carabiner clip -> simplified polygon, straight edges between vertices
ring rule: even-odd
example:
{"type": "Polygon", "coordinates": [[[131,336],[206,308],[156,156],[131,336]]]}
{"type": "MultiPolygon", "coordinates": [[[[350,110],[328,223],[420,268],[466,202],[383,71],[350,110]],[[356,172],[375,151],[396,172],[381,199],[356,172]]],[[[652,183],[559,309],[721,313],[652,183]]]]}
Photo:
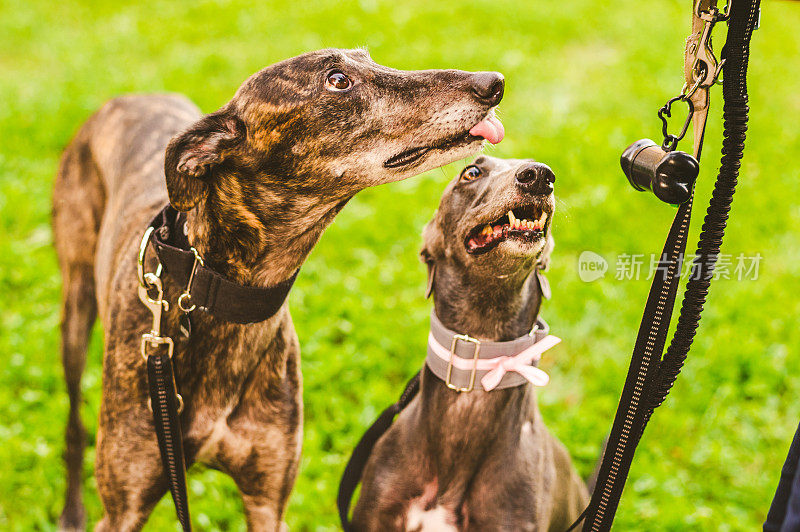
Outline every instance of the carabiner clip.
{"type": "Polygon", "coordinates": [[[682,140],[686,134],[690,125],[694,112],[694,104],[686,95],[679,95],[668,100],[663,107],[658,110],[658,115],[662,122],[662,133],[664,137],[664,141],[661,147],[666,151],[673,151],[677,145],[678,141],[682,140]],[[681,100],[686,101],[688,108],[688,115],[682,129],[678,135],[668,134],[668,123],[667,118],[671,116],[671,107],[673,103],[681,100]]]}

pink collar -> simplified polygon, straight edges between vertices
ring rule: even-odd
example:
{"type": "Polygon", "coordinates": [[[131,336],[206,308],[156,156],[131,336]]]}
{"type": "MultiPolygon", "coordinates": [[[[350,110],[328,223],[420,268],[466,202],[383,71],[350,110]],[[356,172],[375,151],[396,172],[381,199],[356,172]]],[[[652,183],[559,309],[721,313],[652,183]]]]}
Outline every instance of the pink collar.
{"type": "Polygon", "coordinates": [[[542,318],[538,319],[532,331],[524,336],[510,341],[498,342],[485,341],[451,331],[442,325],[437,316],[432,312],[426,364],[436,376],[443,380],[448,387],[460,392],[470,392],[478,381],[485,391],[518,386],[529,383],[535,386],[545,386],[549,381],[549,376],[536,366],[543,353],[560,342],[559,338],[548,334],[549,328],[542,318]]]}

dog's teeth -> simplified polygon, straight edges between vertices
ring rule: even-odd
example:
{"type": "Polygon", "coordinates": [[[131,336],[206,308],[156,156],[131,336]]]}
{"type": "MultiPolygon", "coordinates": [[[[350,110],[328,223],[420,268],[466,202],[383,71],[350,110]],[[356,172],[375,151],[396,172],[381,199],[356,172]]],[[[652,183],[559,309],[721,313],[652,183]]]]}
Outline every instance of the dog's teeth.
{"type": "Polygon", "coordinates": [[[508,216],[510,223],[511,227],[515,226],[517,220],[512,211],[510,209],[508,212],[508,216]]]}
{"type": "Polygon", "coordinates": [[[493,230],[491,226],[490,225],[486,225],[481,232],[482,235],[489,235],[493,233],[493,230]]]}
{"type": "Polygon", "coordinates": [[[543,226],[547,218],[547,213],[543,212],[542,212],[541,216],[538,221],[538,222],[540,226],[543,226]]]}

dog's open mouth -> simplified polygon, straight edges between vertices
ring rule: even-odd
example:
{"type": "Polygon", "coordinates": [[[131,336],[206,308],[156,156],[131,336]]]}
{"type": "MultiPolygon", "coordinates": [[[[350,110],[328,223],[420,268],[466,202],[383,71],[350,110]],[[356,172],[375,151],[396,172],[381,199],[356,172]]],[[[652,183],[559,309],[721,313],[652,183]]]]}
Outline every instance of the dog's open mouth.
{"type": "Polygon", "coordinates": [[[523,242],[533,242],[543,237],[549,218],[549,213],[540,207],[533,205],[527,205],[513,209],[493,222],[480,224],[470,231],[465,242],[465,246],[468,253],[476,255],[488,252],[505,240],[517,240],[523,242]]]}
{"type": "Polygon", "coordinates": [[[431,151],[438,150],[444,151],[467,145],[480,140],[484,139],[493,144],[499,143],[504,137],[505,132],[502,124],[495,114],[493,107],[485,118],[470,128],[468,132],[448,138],[438,144],[434,145],[410,148],[384,161],[384,168],[397,168],[413,164],[431,151]]]}

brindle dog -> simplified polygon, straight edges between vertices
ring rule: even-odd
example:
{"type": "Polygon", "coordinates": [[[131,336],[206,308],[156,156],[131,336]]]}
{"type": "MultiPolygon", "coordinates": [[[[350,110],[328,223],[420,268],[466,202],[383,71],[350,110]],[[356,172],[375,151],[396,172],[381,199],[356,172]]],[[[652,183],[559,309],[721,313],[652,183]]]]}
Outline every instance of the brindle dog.
{"type": "MultiPolygon", "coordinates": [[[[537,407],[534,387],[530,384],[487,392],[478,387],[463,394],[450,389],[425,366],[419,393],[377,444],[364,473],[361,495],[354,512],[354,529],[362,531],[433,530],[496,531],[547,530],[563,532],[588,503],[588,491],[572,466],[568,452],[546,428],[537,407]]],[[[547,166],[527,160],[506,160],[480,156],[448,185],[434,219],[425,227],[422,260],[428,264],[430,290],[434,295],[436,313],[445,328],[488,341],[505,341],[521,337],[530,331],[539,313],[543,294],[533,269],[547,265],[553,245],[549,227],[554,208],[553,173],[547,166]],[[547,215],[542,230],[504,231],[511,210],[517,219],[538,220],[547,215]]]]}
{"type": "MultiPolygon", "coordinates": [[[[268,286],[286,279],[301,265],[329,223],[353,195],[366,187],[404,179],[477,152],[485,139],[497,143],[504,133],[493,112],[504,92],[502,75],[451,70],[399,71],[375,64],[365,51],[329,49],[305,54],[270,66],[248,78],[225,106],[205,117],[185,98],[169,95],[131,96],[111,100],[88,120],[65,151],[55,185],[53,223],[63,282],[62,355],[70,401],[66,454],[68,485],[60,529],[84,529],[81,479],[85,432],[79,417],[81,376],[92,324],[99,313],[105,333],[102,401],[97,438],[96,478],[105,513],[96,530],[139,530],[167,488],[147,401],[145,366],[139,353],[140,335],[150,328],[151,316],[137,298],[136,254],[144,227],[169,200],[178,210],[188,211],[188,238],[210,267],[240,284],[268,286]]],[[[274,317],[258,324],[236,325],[196,311],[191,339],[175,346],[176,381],[187,406],[181,418],[188,462],[203,462],[232,476],[242,494],[249,530],[278,530],[296,474],[301,443],[302,406],[299,346],[286,303],[274,317]]],[[[182,288],[165,276],[165,293],[172,306],[165,317],[165,333],[177,337],[179,312],[174,303],[182,288]]]]}

